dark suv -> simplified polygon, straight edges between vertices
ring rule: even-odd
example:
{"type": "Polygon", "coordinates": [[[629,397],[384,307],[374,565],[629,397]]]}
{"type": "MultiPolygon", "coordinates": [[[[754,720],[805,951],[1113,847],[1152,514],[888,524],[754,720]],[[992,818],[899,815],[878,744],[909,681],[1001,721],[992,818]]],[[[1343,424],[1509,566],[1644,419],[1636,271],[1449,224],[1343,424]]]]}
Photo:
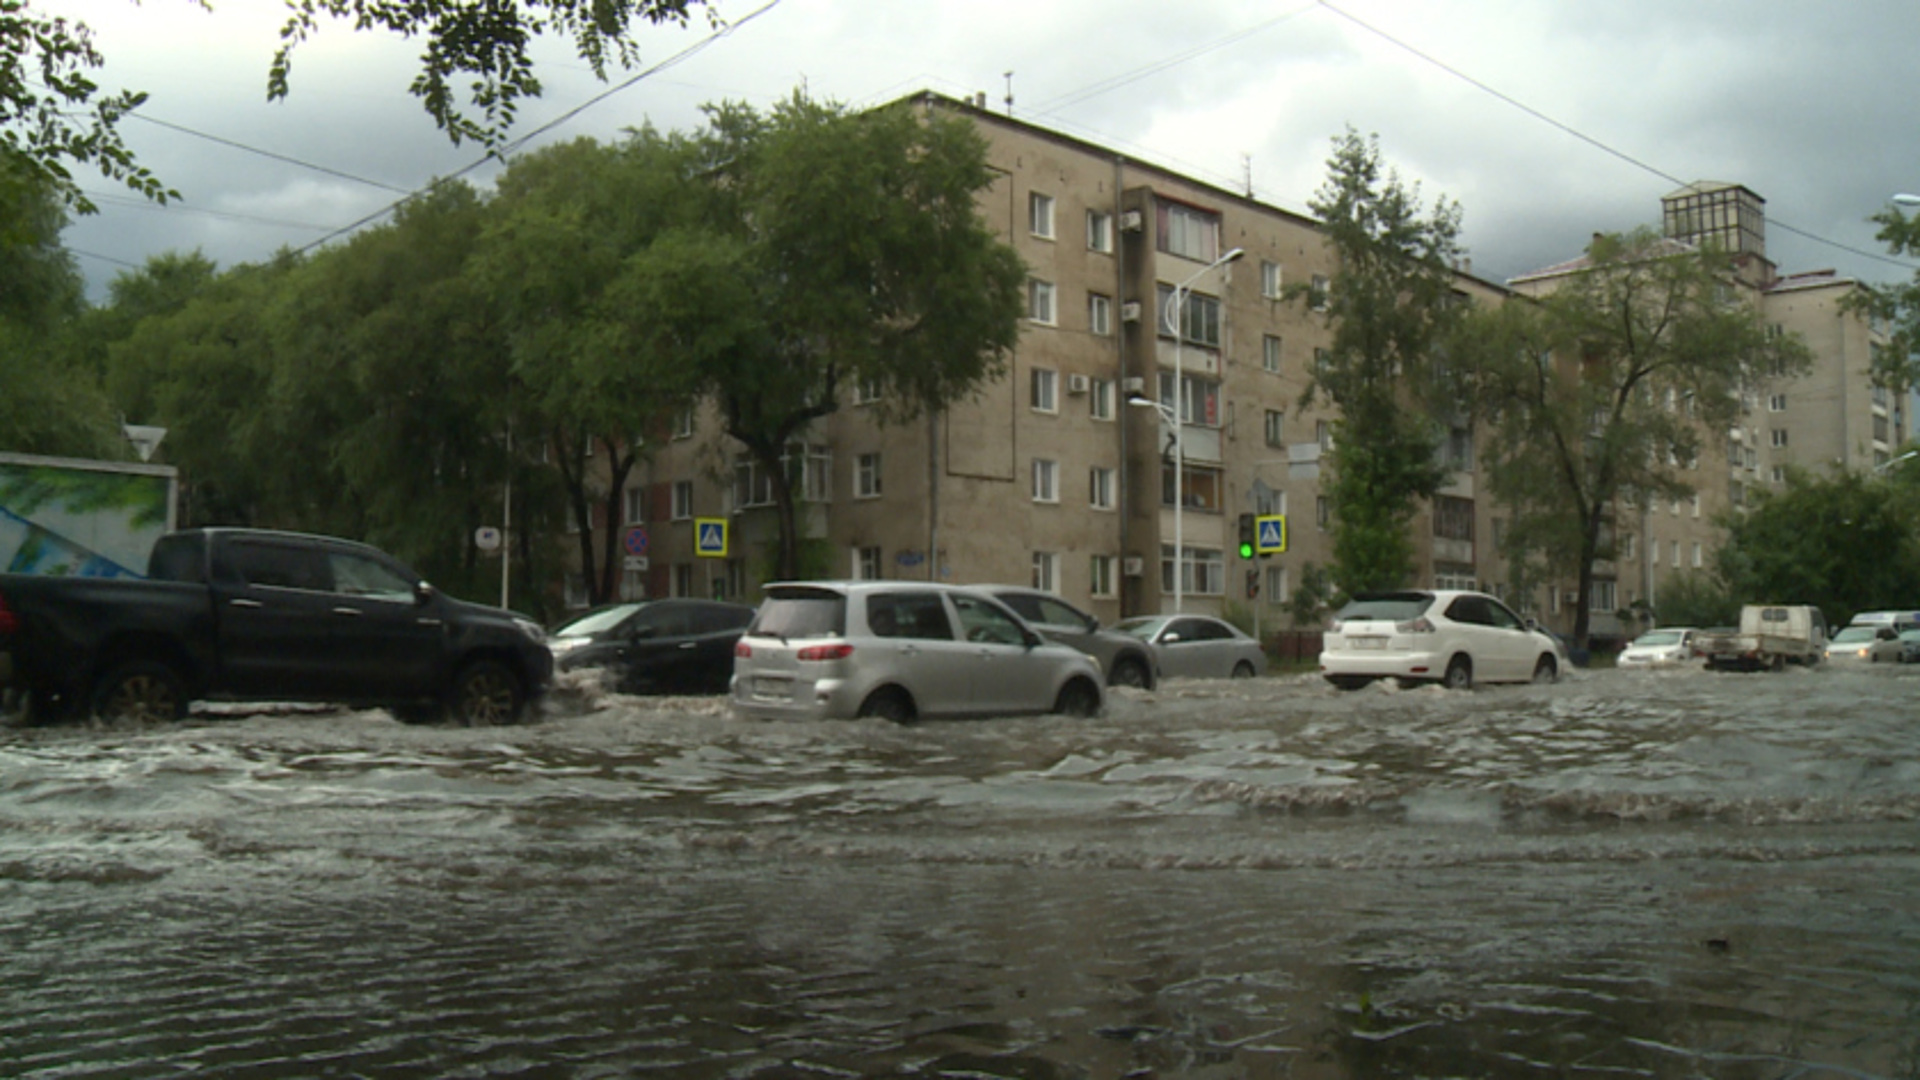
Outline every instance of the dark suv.
{"type": "Polygon", "coordinates": [[[1130,635],[1102,629],[1097,619],[1050,593],[1031,588],[992,585],[977,587],[1011,608],[1034,628],[1050,639],[1069,645],[1093,657],[1099,664],[1109,685],[1151,689],[1155,683],[1156,667],[1153,655],[1140,640],[1130,635]]]}
{"type": "Polygon", "coordinates": [[[587,612],[553,630],[548,642],[558,669],[606,668],[613,674],[615,688],[622,692],[669,691],[707,693],[725,693],[733,670],[734,647],[754,615],[755,609],[741,604],[704,600],[676,598],[613,604],[587,612]]]}

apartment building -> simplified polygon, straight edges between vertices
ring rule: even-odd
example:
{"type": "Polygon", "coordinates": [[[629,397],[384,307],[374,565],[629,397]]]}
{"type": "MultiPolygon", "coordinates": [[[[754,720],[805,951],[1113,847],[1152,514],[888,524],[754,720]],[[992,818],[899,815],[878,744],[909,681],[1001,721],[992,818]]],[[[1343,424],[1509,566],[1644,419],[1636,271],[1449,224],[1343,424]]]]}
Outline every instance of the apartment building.
{"type": "MultiPolygon", "coordinates": [[[[1725,533],[1715,520],[1746,505],[1756,488],[1782,486],[1790,467],[1818,473],[1840,470],[1868,471],[1887,462],[1909,434],[1905,403],[1871,381],[1872,352],[1886,343],[1886,333],[1843,305],[1860,284],[1829,269],[1783,275],[1766,255],[1765,200],[1744,185],[1697,181],[1662,198],[1662,234],[1676,245],[1716,244],[1733,257],[1732,296],[1753,306],[1772,332],[1798,334],[1813,354],[1813,367],[1802,376],[1780,376],[1745,396],[1740,422],[1729,432],[1704,440],[1708,450],[1687,471],[1695,496],[1646,506],[1622,506],[1615,523],[1616,559],[1596,567],[1591,633],[1603,637],[1629,634],[1658,611],[1659,588],[1675,574],[1708,573],[1725,533]]],[[[1582,258],[1514,278],[1507,284],[1520,295],[1541,295],[1588,264],[1582,258]]],[[[1543,608],[1551,623],[1576,599],[1564,583],[1550,588],[1543,608]]]]}
{"type": "MultiPolygon", "coordinates": [[[[1330,337],[1319,315],[1279,296],[1288,284],[1326,285],[1334,259],[1312,219],[984,108],[984,103],[923,93],[899,105],[965,115],[986,139],[997,180],[979,196],[980,212],[1029,266],[1027,321],[1004,373],[973,398],[905,426],[881,425],[871,395],[858,389],[792,447],[790,474],[799,478],[801,531],[827,576],[1032,584],[1055,592],[1104,619],[1165,610],[1243,614],[1267,630],[1289,625],[1284,607],[1309,564],[1327,565],[1330,549],[1318,462],[1329,441],[1331,414],[1299,406],[1313,362],[1330,337]],[[1287,550],[1264,559],[1240,560],[1236,551],[1239,515],[1285,515],[1287,550]]],[[[635,473],[625,500],[627,521],[596,524],[642,537],[628,546],[623,596],[721,595],[752,600],[768,575],[776,525],[767,487],[708,410],[695,410],[635,473]],[[696,551],[695,525],[701,519],[727,522],[726,556],[705,558],[696,551]]],[[[1471,585],[1481,580],[1491,511],[1475,494],[1471,436],[1462,428],[1447,443],[1460,472],[1433,512],[1417,521],[1419,576],[1432,584],[1471,585]]],[[[1460,289],[1490,299],[1504,291],[1461,274],[1460,289]]],[[[568,599],[583,602],[576,574],[568,599]]]]}

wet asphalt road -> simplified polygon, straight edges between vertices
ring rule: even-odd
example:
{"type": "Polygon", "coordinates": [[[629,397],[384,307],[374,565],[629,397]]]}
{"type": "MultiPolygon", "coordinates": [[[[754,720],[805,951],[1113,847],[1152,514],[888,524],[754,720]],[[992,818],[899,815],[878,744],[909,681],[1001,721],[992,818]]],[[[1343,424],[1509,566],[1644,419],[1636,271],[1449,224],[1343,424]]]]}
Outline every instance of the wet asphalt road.
{"type": "Polygon", "coordinates": [[[1546,687],[1336,693],[1311,677],[1185,683],[1117,696],[1095,721],[1042,717],[896,727],[877,722],[772,725],[732,720],[717,699],[625,699],[572,683],[533,725],[487,730],[405,727],[380,712],[223,713],[151,730],[80,727],[0,731],[0,1076],[1366,1077],[1387,1076],[1916,1077],[1920,1066],[1920,667],[1735,675],[1592,672],[1546,687]]]}

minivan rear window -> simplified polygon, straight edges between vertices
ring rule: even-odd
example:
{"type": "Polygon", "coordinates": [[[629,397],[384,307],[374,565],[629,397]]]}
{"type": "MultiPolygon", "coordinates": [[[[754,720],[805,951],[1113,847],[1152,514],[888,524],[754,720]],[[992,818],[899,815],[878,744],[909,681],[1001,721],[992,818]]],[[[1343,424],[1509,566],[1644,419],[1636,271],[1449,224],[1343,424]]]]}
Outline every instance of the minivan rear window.
{"type": "Polygon", "coordinates": [[[1430,593],[1396,593],[1356,597],[1340,610],[1335,619],[1341,621],[1365,620],[1404,621],[1418,618],[1428,610],[1436,598],[1430,593]]]}
{"type": "Polygon", "coordinates": [[[749,631],[753,635],[775,637],[785,640],[845,635],[846,597],[837,591],[816,589],[780,589],[768,592],[749,631]]]}

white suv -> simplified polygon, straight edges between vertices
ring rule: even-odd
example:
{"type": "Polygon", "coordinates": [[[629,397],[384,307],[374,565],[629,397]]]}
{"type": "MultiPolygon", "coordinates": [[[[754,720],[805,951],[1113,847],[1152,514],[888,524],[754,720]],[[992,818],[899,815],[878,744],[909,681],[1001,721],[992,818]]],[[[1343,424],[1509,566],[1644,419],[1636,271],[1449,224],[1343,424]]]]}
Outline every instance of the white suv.
{"type": "Polygon", "coordinates": [[[1047,640],[997,600],[977,590],[940,584],[899,581],[771,583],[753,622],[736,646],[729,702],[737,716],[770,719],[877,717],[903,722],[923,717],[994,716],[1053,712],[1077,716],[1096,716],[1105,705],[1098,665],[1079,650],[1047,640]]]}
{"type": "Polygon", "coordinates": [[[1357,595],[1335,616],[1324,639],[1320,665],[1323,676],[1340,689],[1359,689],[1380,678],[1391,677],[1406,685],[1437,680],[1450,688],[1468,688],[1476,682],[1554,681],[1566,660],[1556,640],[1519,617],[1496,598],[1480,592],[1441,590],[1411,590],[1357,595]]]}

